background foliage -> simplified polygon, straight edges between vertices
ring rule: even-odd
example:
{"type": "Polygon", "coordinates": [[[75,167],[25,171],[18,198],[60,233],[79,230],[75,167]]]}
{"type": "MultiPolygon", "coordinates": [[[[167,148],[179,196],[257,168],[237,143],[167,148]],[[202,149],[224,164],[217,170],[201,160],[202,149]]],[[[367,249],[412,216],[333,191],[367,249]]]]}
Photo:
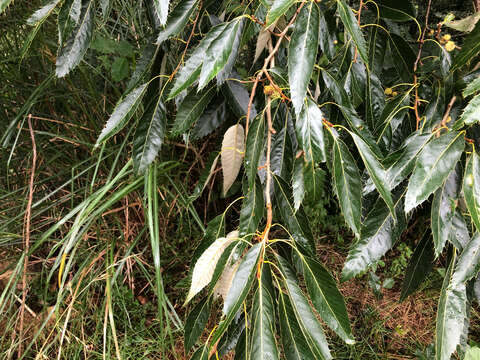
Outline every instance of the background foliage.
{"type": "Polygon", "coordinates": [[[476,4],[446,2],[348,1],[198,1],[58,0],[35,4],[0,0],[1,54],[2,177],[0,241],[5,262],[1,267],[0,324],[4,332],[0,345],[4,358],[157,357],[205,359],[218,357],[276,359],[380,358],[387,352],[411,356],[416,351],[406,345],[387,349],[370,341],[406,332],[399,323],[389,329],[372,327],[365,312],[360,323],[352,316],[353,284],[364,280],[378,301],[392,289],[416,308],[422,295],[436,303],[435,333],[430,347],[416,343],[418,359],[475,358],[476,318],[480,237],[479,81],[480,26],[476,4]],[[347,255],[336,258],[332,243],[347,255]]]}

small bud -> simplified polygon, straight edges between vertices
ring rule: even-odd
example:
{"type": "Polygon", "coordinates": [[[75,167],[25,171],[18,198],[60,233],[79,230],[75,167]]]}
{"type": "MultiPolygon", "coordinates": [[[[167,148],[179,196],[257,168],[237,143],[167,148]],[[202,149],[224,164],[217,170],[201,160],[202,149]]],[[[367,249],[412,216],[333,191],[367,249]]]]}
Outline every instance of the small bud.
{"type": "Polygon", "coordinates": [[[453,51],[454,50],[456,46],[454,41],[447,41],[447,43],[445,45],[445,49],[449,52],[453,51]]]}
{"type": "Polygon", "coordinates": [[[391,95],[393,92],[392,88],[386,88],[384,92],[386,96],[387,95],[391,95]]]}
{"type": "Polygon", "coordinates": [[[393,97],[396,97],[398,94],[398,92],[394,91],[392,94],[393,97]]]}
{"type": "Polygon", "coordinates": [[[448,42],[449,41],[451,40],[451,35],[449,34],[445,34],[444,36],[443,34],[443,39],[448,42]]]}
{"type": "Polygon", "coordinates": [[[334,45],[337,45],[338,43],[337,39],[336,41],[335,39],[333,42],[334,45]]]}

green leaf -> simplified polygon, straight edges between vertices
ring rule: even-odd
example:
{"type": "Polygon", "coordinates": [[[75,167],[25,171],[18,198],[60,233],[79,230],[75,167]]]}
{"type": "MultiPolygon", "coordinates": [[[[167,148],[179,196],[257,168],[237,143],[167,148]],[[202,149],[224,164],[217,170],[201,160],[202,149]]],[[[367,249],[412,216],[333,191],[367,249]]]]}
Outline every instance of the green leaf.
{"type": "Polygon", "coordinates": [[[208,347],[205,345],[195,351],[195,352],[190,359],[191,360],[208,360],[208,347]]]}
{"type": "Polygon", "coordinates": [[[307,340],[311,351],[314,353],[315,359],[332,359],[322,327],[315,315],[306,298],[298,284],[298,280],[293,270],[285,259],[278,255],[277,258],[280,269],[283,275],[285,285],[297,320],[300,325],[303,335],[307,340]]]}
{"type": "Polygon", "coordinates": [[[153,0],[153,4],[161,25],[165,25],[167,19],[169,7],[169,4],[170,0],[153,0]]]}
{"type": "Polygon", "coordinates": [[[248,179],[248,189],[254,188],[253,187],[258,169],[261,154],[265,144],[265,117],[262,113],[253,120],[248,133],[246,142],[245,163],[245,168],[248,179]]]}
{"type": "Polygon", "coordinates": [[[159,46],[148,43],[140,50],[140,57],[137,62],[134,70],[127,84],[127,92],[135,87],[148,75],[157,55],[159,48],[159,46]]]}
{"type": "Polygon", "coordinates": [[[216,76],[217,86],[219,86],[225,83],[225,81],[231,77],[232,73],[235,74],[233,68],[237,60],[240,44],[242,40],[244,23],[245,23],[243,19],[239,19],[239,24],[234,36],[232,43],[232,49],[229,55],[225,64],[221,69],[216,76]]]}
{"type": "Polygon", "coordinates": [[[206,56],[206,51],[210,44],[217,36],[223,32],[228,23],[222,23],[212,28],[202,40],[192,53],[189,58],[177,73],[174,84],[170,92],[167,100],[172,99],[189,86],[193,84],[200,74],[203,61],[206,56]]]}
{"type": "Polygon", "coordinates": [[[121,81],[127,77],[129,73],[129,64],[127,59],[122,57],[117,57],[114,61],[112,65],[111,70],[112,80],[116,82],[120,82],[121,81]]]}
{"type": "Polygon", "coordinates": [[[56,62],[56,76],[61,78],[68,74],[69,72],[79,64],[87,50],[92,39],[94,18],[94,0],[88,0],[83,3],[80,17],[78,21],[78,24],[68,39],[58,51],[56,62]]]}
{"type": "Polygon", "coordinates": [[[239,227],[240,237],[245,238],[243,237],[251,238],[254,234],[257,229],[260,222],[263,217],[264,213],[265,204],[264,203],[263,192],[261,184],[257,178],[252,187],[251,187],[243,201],[242,208],[240,212],[239,227]]]}
{"type": "Polygon", "coordinates": [[[338,289],[335,281],[329,272],[318,262],[312,259],[302,257],[303,269],[304,276],[308,293],[316,310],[325,323],[341,337],[346,343],[351,345],[355,343],[351,330],[350,324],[347,311],[343,297],[338,289]]]}
{"type": "Polygon", "coordinates": [[[168,17],[167,22],[165,26],[160,32],[155,43],[160,44],[171,37],[178,35],[184,28],[187,23],[197,4],[197,0],[182,0],[177,4],[168,17]]]}
{"type": "Polygon", "coordinates": [[[333,167],[334,189],[339,201],[340,207],[344,216],[345,220],[357,237],[360,233],[362,204],[361,193],[361,179],[358,168],[348,148],[345,144],[339,137],[334,135],[333,154],[333,167]]]}
{"type": "Polygon", "coordinates": [[[449,236],[452,224],[458,198],[461,187],[461,177],[458,172],[454,170],[450,174],[439,189],[435,192],[431,209],[431,226],[434,244],[435,246],[435,256],[438,257],[442,251],[449,236]]]}
{"type": "Polygon", "coordinates": [[[285,224],[289,230],[296,243],[305,251],[310,254],[315,254],[315,246],[312,233],[310,228],[308,219],[302,208],[296,211],[295,210],[292,203],[292,194],[290,186],[281,178],[273,175],[275,187],[275,199],[281,216],[285,224]]]}
{"type": "Polygon", "coordinates": [[[279,316],[281,332],[281,338],[286,359],[289,360],[296,360],[313,359],[316,358],[308,343],[296,318],[290,299],[280,291],[279,294],[279,316]]]}
{"type": "Polygon", "coordinates": [[[464,360],[480,360],[480,348],[476,347],[469,347],[469,348],[466,353],[465,356],[464,360]]]}
{"type": "Polygon", "coordinates": [[[477,22],[474,29],[472,31],[465,39],[458,54],[454,58],[451,69],[452,72],[464,66],[468,63],[479,53],[480,49],[480,22],[477,22]]]}
{"type": "Polygon", "coordinates": [[[118,102],[113,112],[99,136],[96,143],[96,147],[110,138],[120,131],[123,128],[133,115],[137,109],[146,90],[148,83],[145,83],[130,92],[128,95],[118,102]]]}
{"type": "Polygon", "coordinates": [[[133,154],[134,168],[137,173],[142,174],[154,160],[157,155],[160,148],[163,143],[166,130],[166,117],[165,108],[160,98],[160,96],[142,117],[137,127],[133,143],[133,154]]]}
{"type": "Polygon", "coordinates": [[[392,54],[392,59],[394,63],[400,78],[407,82],[412,82],[413,78],[413,69],[416,58],[416,56],[409,44],[404,40],[404,38],[394,33],[389,33],[389,41],[392,54]]]}
{"type": "Polygon", "coordinates": [[[240,19],[236,19],[231,22],[225,24],[223,31],[211,41],[205,53],[205,57],[203,63],[200,74],[198,87],[201,89],[224,68],[228,61],[231,54],[234,49],[235,38],[238,36],[237,32],[242,30],[243,21],[240,19]]]}
{"type": "Polygon", "coordinates": [[[461,121],[466,125],[472,125],[476,123],[480,122],[480,94],[474,97],[468,104],[465,108],[460,118],[460,122],[461,121]]]}
{"type": "Polygon", "coordinates": [[[454,266],[455,257],[453,257],[450,265],[446,273],[444,280],[438,305],[436,321],[435,356],[435,360],[450,360],[457,346],[460,342],[465,320],[467,317],[467,297],[465,284],[452,284],[451,282],[454,266]]]}
{"type": "Polygon", "coordinates": [[[272,5],[271,6],[267,15],[265,27],[269,27],[283,15],[284,15],[291,6],[297,2],[297,0],[274,0],[272,5]]]}
{"type": "Polygon", "coordinates": [[[477,77],[477,78],[470,82],[463,91],[462,94],[465,98],[479,91],[480,91],[480,77],[477,77]]]}
{"type": "Polygon", "coordinates": [[[316,60],[319,38],[319,12],[317,4],[312,1],[302,8],[295,22],[295,29],[291,37],[288,50],[288,76],[292,101],[297,117],[302,109],[315,62],[316,60]]]}
{"type": "Polygon", "coordinates": [[[460,255],[453,275],[451,281],[453,285],[466,284],[470,280],[476,276],[480,268],[480,233],[477,232],[467,244],[460,255]]]}
{"type": "Polygon", "coordinates": [[[254,281],[259,259],[262,252],[263,245],[262,243],[258,243],[251,247],[244,257],[236,273],[223,307],[224,319],[221,321],[212,337],[211,343],[214,344],[220,339],[230,323],[234,318],[241,305],[245,299],[254,281]]]}
{"type": "Polygon", "coordinates": [[[350,7],[342,0],[337,0],[338,10],[341,20],[345,28],[351,37],[363,62],[368,65],[369,60],[368,57],[367,45],[357,21],[350,7]]]}
{"type": "Polygon", "coordinates": [[[448,239],[450,243],[454,245],[454,246],[458,251],[462,251],[467,244],[470,240],[470,236],[466,221],[459,208],[457,208],[454,215],[448,239]]]}
{"type": "Polygon", "coordinates": [[[323,115],[316,103],[309,99],[307,99],[306,103],[298,117],[295,126],[299,145],[303,150],[305,154],[305,158],[308,163],[311,163],[312,168],[314,168],[316,163],[326,161],[324,136],[323,131],[323,115]]]}
{"type": "Polygon", "coordinates": [[[418,244],[410,260],[406,270],[405,278],[402,284],[402,290],[400,298],[402,302],[406,297],[414,292],[433,268],[433,262],[435,257],[434,253],[434,249],[432,245],[431,235],[427,231],[418,244]]]}
{"type": "Polygon", "coordinates": [[[365,104],[366,110],[366,121],[372,130],[378,126],[377,122],[381,123],[381,119],[382,113],[385,107],[385,97],[383,88],[381,82],[377,76],[377,75],[372,72],[370,72],[367,77],[366,88],[365,104]]]}
{"type": "Polygon", "coordinates": [[[185,352],[188,353],[203,332],[209,317],[211,305],[211,298],[206,299],[202,299],[189,313],[184,326],[185,331],[184,338],[184,342],[185,352]]]}
{"type": "Polygon", "coordinates": [[[12,0],[0,0],[0,14],[4,12],[3,11],[14,1],[12,0]]]}
{"type": "Polygon", "coordinates": [[[208,135],[214,131],[218,128],[224,123],[227,118],[226,111],[226,104],[224,100],[219,101],[218,99],[210,103],[204,112],[197,121],[194,126],[192,135],[194,139],[200,139],[208,135]]]}
{"type": "Polygon", "coordinates": [[[251,359],[256,360],[265,360],[263,359],[274,360],[279,359],[279,355],[275,338],[275,321],[276,323],[273,295],[272,293],[273,289],[269,289],[268,285],[268,281],[266,281],[264,274],[267,270],[270,275],[270,270],[268,266],[263,265],[262,276],[255,298],[254,304],[253,325],[252,340],[251,359]]]}
{"type": "Polygon", "coordinates": [[[465,198],[466,204],[470,214],[472,221],[475,225],[477,231],[480,231],[480,156],[476,152],[472,152],[472,154],[467,161],[464,178],[463,187],[463,191],[465,198]]]}
{"type": "Polygon", "coordinates": [[[414,171],[410,178],[405,201],[405,212],[407,213],[425,201],[445,180],[448,175],[453,169],[458,161],[464,149],[464,132],[457,132],[451,131],[429,142],[423,149],[417,158],[414,171]]]}
{"type": "Polygon", "coordinates": [[[192,91],[187,95],[178,108],[175,120],[171,132],[172,136],[176,137],[188,131],[195,121],[197,121],[203,113],[205,109],[215,94],[214,87],[211,87],[198,93],[196,91],[192,91]]]}
{"type": "Polygon", "coordinates": [[[270,155],[270,166],[272,173],[283,178],[288,178],[291,176],[292,168],[293,167],[292,162],[294,158],[291,138],[288,129],[288,125],[286,120],[282,125],[281,130],[274,134],[273,135],[272,147],[270,155]]]}
{"type": "Polygon", "coordinates": [[[397,221],[395,222],[391,214],[389,209],[381,198],[377,200],[363,222],[360,234],[360,239],[352,245],[342,271],[342,281],[347,281],[358,275],[363,273],[371,266],[381,259],[393,246],[400,237],[406,226],[406,220],[403,211],[403,205],[402,196],[398,196],[395,205],[397,221]]]}
{"type": "Polygon", "coordinates": [[[395,0],[377,0],[376,3],[377,4],[382,18],[388,19],[396,21],[407,21],[415,19],[415,9],[411,2],[408,0],[399,1],[395,0]]]}
{"type": "MultiPolygon", "coordinates": [[[[26,22],[28,25],[35,26],[39,25],[39,24],[44,22],[47,17],[52,13],[55,8],[60,2],[62,0],[53,0],[34,12],[27,20],[26,22]]],[[[1,3],[0,5],[0,13],[4,10],[2,9],[1,8],[1,3]]],[[[80,13],[77,15],[80,16],[80,13]]]]}
{"type": "MultiPolygon", "coordinates": [[[[58,30],[59,46],[61,47],[66,39],[71,33],[74,28],[78,23],[80,16],[81,12],[82,0],[66,0],[63,4],[59,12],[58,17],[58,30]]],[[[38,11],[32,17],[27,20],[28,25],[29,24],[37,22],[34,18],[38,11]]]]}
{"type": "MultiPolygon", "coordinates": [[[[227,80],[222,88],[226,90],[224,93],[227,102],[236,116],[240,118],[246,116],[248,109],[249,98],[250,96],[247,90],[244,85],[237,80],[233,79],[234,80],[227,80]]],[[[254,103],[252,105],[250,112],[250,119],[254,119],[257,114],[254,103]]],[[[234,74],[231,75],[235,78],[238,77],[234,74]]]]}
{"type": "Polygon", "coordinates": [[[387,205],[395,221],[396,220],[396,216],[394,204],[391,196],[390,189],[388,182],[387,174],[385,170],[377,157],[370,147],[357,134],[350,132],[351,135],[356,145],[360,155],[370,176],[372,179],[374,184],[380,195],[387,205]]]}

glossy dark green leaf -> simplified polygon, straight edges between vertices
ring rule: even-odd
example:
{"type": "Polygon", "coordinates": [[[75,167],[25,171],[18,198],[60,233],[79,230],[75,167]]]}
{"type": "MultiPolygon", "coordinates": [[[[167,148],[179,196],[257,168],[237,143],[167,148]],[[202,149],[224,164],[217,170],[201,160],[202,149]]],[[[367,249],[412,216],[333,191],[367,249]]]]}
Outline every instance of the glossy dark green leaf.
{"type": "Polygon", "coordinates": [[[292,200],[292,192],[290,187],[281,177],[274,176],[275,198],[281,216],[290,233],[298,245],[309,254],[315,254],[315,247],[312,233],[310,228],[308,219],[302,208],[295,211],[292,200]]]}
{"type": "Polygon", "coordinates": [[[165,108],[160,98],[160,96],[142,117],[137,127],[133,143],[133,158],[135,171],[140,174],[145,172],[148,167],[154,160],[163,142],[166,131],[166,117],[165,108]]]}
{"type": "MultiPolygon", "coordinates": [[[[58,30],[59,46],[62,47],[64,42],[71,33],[75,27],[78,23],[81,14],[82,2],[81,0],[66,0],[60,9],[58,16],[58,30]]],[[[27,23],[33,26],[32,21],[35,25],[42,17],[38,20],[39,11],[46,8],[49,5],[39,10],[28,19],[27,23]]]]}
{"type": "Polygon", "coordinates": [[[339,291],[336,283],[331,274],[318,262],[309,258],[302,258],[303,262],[303,272],[308,292],[317,312],[325,323],[333,330],[348,344],[354,344],[355,342],[352,334],[347,311],[343,297],[339,291]]]}
{"type": "Polygon", "coordinates": [[[451,69],[452,72],[464,66],[470,62],[480,51],[480,22],[477,22],[474,29],[470,33],[465,39],[461,47],[460,51],[454,58],[453,63],[451,69]]]}
{"type": "Polygon", "coordinates": [[[82,9],[77,25],[61,48],[59,48],[56,60],[56,76],[60,78],[66,75],[80,63],[88,48],[92,39],[94,18],[94,0],[84,0],[82,4],[82,9]]]}
{"type": "Polygon", "coordinates": [[[403,211],[403,197],[398,195],[395,205],[397,221],[395,222],[390,212],[383,199],[379,198],[372,207],[362,225],[359,240],[353,244],[349,252],[342,271],[342,281],[346,281],[360,274],[365,273],[367,269],[381,259],[394,245],[399,238],[406,227],[406,220],[403,211]]]}
{"type": "Polygon", "coordinates": [[[395,208],[390,191],[387,174],[383,166],[370,147],[359,136],[354,133],[350,133],[356,145],[360,155],[371,178],[376,188],[380,195],[387,205],[394,219],[396,218],[395,208]]]}
{"type": "Polygon", "coordinates": [[[399,76],[405,81],[410,83],[413,79],[413,69],[416,58],[416,56],[409,44],[400,36],[391,32],[390,35],[389,41],[394,63],[397,70],[399,76]]]}
{"type": "Polygon", "coordinates": [[[295,22],[295,29],[291,37],[288,50],[288,75],[292,102],[295,109],[295,113],[298,115],[302,109],[315,62],[316,60],[319,38],[319,12],[317,4],[312,1],[302,8],[295,22]]]}
{"type": "Polygon", "coordinates": [[[141,100],[145,93],[148,83],[145,83],[133,90],[131,92],[118,102],[113,112],[99,136],[95,146],[97,146],[104,142],[117,133],[123,128],[133,115],[141,102],[141,100]]]}
{"type": "Polygon", "coordinates": [[[237,312],[248,293],[254,281],[258,262],[260,257],[263,244],[261,243],[257,243],[249,249],[249,250],[245,255],[236,272],[223,307],[223,313],[225,316],[216,329],[212,337],[211,343],[214,344],[220,339],[235,316],[237,312]]]}
{"type": "Polygon", "coordinates": [[[455,214],[456,205],[461,187],[461,176],[458,171],[453,170],[437,191],[435,192],[431,208],[431,225],[436,257],[441,253],[449,236],[452,224],[453,218],[455,214]]]}
{"type": "Polygon", "coordinates": [[[459,251],[461,252],[470,240],[470,234],[464,217],[461,212],[459,208],[457,208],[454,215],[448,239],[451,244],[459,251]]]}
{"type": "Polygon", "coordinates": [[[465,197],[465,201],[471,217],[472,221],[475,225],[477,231],[480,231],[480,156],[476,152],[472,152],[472,154],[467,161],[464,178],[463,185],[463,192],[465,197]]]}
{"type": "Polygon", "coordinates": [[[197,0],[182,0],[177,4],[168,17],[167,22],[164,29],[161,30],[157,38],[156,44],[160,44],[164,41],[173,36],[175,36],[181,32],[187,23],[191,15],[196,8],[197,0]]]}
{"type": "Polygon", "coordinates": [[[243,201],[242,208],[240,212],[239,227],[239,233],[242,238],[246,236],[248,238],[252,237],[257,229],[260,222],[263,217],[264,213],[265,206],[264,202],[262,186],[258,178],[257,178],[252,187],[251,187],[243,201]]]}
{"type": "Polygon", "coordinates": [[[440,80],[433,88],[433,93],[425,110],[425,119],[423,123],[422,127],[425,133],[433,130],[434,127],[438,125],[442,118],[444,113],[446,104],[445,95],[445,88],[444,84],[440,80]]]}
{"type": "Polygon", "coordinates": [[[246,143],[245,162],[245,166],[246,172],[248,179],[248,184],[250,189],[253,187],[258,169],[261,154],[264,148],[266,135],[265,128],[265,118],[263,114],[259,114],[253,121],[248,132],[246,143]]]}
{"type": "Polygon", "coordinates": [[[274,0],[272,5],[271,6],[267,15],[266,22],[266,27],[269,27],[271,25],[283,15],[284,15],[289,8],[299,0],[274,0]]]}
{"type": "Polygon", "coordinates": [[[165,25],[167,19],[169,7],[169,4],[170,0],[153,0],[153,4],[161,25],[165,25]]]}
{"type": "Polygon", "coordinates": [[[414,292],[433,268],[433,262],[435,257],[433,244],[431,236],[428,231],[423,236],[421,240],[418,244],[410,260],[406,270],[405,278],[402,284],[402,290],[400,298],[401,301],[414,292]]]}
{"type": "Polygon", "coordinates": [[[290,177],[291,175],[293,165],[292,164],[293,158],[294,156],[291,141],[290,134],[288,133],[287,122],[285,121],[280,131],[273,135],[272,147],[270,155],[270,165],[272,173],[285,179],[290,177]]]}
{"type": "Polygon", "coordinates": [[[300,146],[303,150],[306,161],[311,164],[314,169],[315,163],[321,162],[325,162],[326,158],[325,151],[325,144],[323,130],[323,115],[316,103],[309,99],[308,98],[305,104],[297,119],[295,124],[297,137],[300,146]]]}
{"type": "Polygon", "coordinates": [[[451,282],[455,286],[457,284],[466,284],[470,280],[477,276],[477,274],[480,269],[480,233],[477,232],[466,245],[463,250],[458,259],[455,269],[455,271],[452,277],[451,282]]]}
{"type": "Polygon", "coordinates": [[[383,88],[381,83],[377,75],[373,73],[369,73],[367,77],[365,96],[366,118],[367,123],[371,129],[375,129],[382,120],[381,117],[383,111],[385,107],[385,97],[383,88]]]}
{"type": "Polygon", "coordinates": [[[319,45],[321,50],[326,56],[330,61],[334,56],[335,50],[335,46],[334,42],[336,39],[334,32],[328,25],[326,17],[328,14],[323,11],[319,11],[319,45]]]}
{"type": "Polygon", "coordinates": [[[315,315],[309,303],[298,284],[298,280],[293,270],[286,260],[280,256],[277,255],[278,264],[283,275],[284,281],[291,304],[298,322],[300,325],[303,335],[307,339],[310,349],[314,354],[316,359],[332,359],[322,327],[315,315]]]}
{"type": "Polygon", "coordinates": [[[221,69],[216,76],[217,86],[224,84],[226,80],[230,78],[232,74],[235,74],[233,68],[237,60],[241,41],[242,41],[243,31],[245,21],[241,19],[237,28],[234,35],[232,45],[232,49],[229,55],[225,64],[221,69]]]}
{"type": "Polygon", "coordinates": [[[463,90],[462,94],[465,98],[476,93],[480,91],[480,77],[478,77],[473,80],[474,81],[469,82],[465,89],[463,90]]]}
{"type": "Polygon", "coordinates": [[[377,4],[382,18],[389,19],[396,21],[407,21],[415,19],[415,8],[409,0],[398,1],[394,0],[377,0],[376,3],[377,4]]]}
{"type": "Polygon", "coordinates": [[[209,182],[212,177],[214,171],[218,162],[220,156],[218,152],[211,152],[206,162],[205,163],[205,167],[201,174],[197,184],[189,197],[189,201],[192,202],[196,200],[202,193],[205,189],[209,182]]]}
{"type": "Polygon", "coordinates": [[[175,82],[169,94],[168,99],[169,100],[175,97],[182,91],[195,82],[200,75],[202,64],[206,56],[206,52],[212,41],[218,37],[224,30],[228,23],[222,23],[212,28],[202,40],[192,53],[188,59],[178,72],[175,78],[175,82]]]}
{"type": "Polygon", "coordinates": [[[342,140],[338,137],[334,135],[333,152],[333,166],[334,188],[336,194],[345,220],[357,237],[360,235],[362,204],[361,193],[360,189],[362,185],[358,168],[348,148],[342,140]]]}
{"type": "Polygon", "coordinates": [[[380,78],[381,77],[384,64],[385,57],[388,47],[388,37],[385,30],[378,26],[372,26],[370,29],[370,34],[368,43],[369,49],[369,61],[370,69],[371,73],[375,75],[380,78]]]}
{"type": "Polygon", "coordinates": [[[191,360],[208,360],[208,349],[207,345],[204,345],[195,351],[195,352],[190,359],[191,360]]]}
{"type": "Polygon", "coordinates": [[[316,358],[307,341],[297,320],[289,297],[280,292],[279,295],[279,314],[281,333],[281,338],[286,359],[289,360],[297,360],[312,359],[316,358]]]}
{"type": "Polygon", "coordinates": [[[357,49],[358,53],[365,64],[368,64],[369,61],[368,56],[367,44],[363,35],[361,29],[358,24],[357,20],[353,13],[351,8],[342,0],[337,0],[337,7],[340,18],[346,30],[352,39],[357,49]]]}
{"type": "Polygon", "coordinates": [[[480,95],[476,95],[468,104],[465,108],[460,118],[460,122],[461,121],[466,125],[472,125],[480,122],[480,95]]]}
{"type": "Polygon", "coordinates": [[[187,95],[178,108],[175,120],[171,132],[172,136],[178,136],[188,131],[193,124],[198,120],[213,97],[215,93],[214,87],[212,87],[200,92],[192,91],[187,95]]]}
{"type": "Polygon", "coordinates": [[[200,139],[208,135],[214,131],[218,128],[224,123],[227,118],[226,107],[226,102],[223,100],[217,100],[210,103],[204,112],[196,122],[192,134],[194,139],[200,139]]]}
{"type": "Polygon", "coordinates": [[[439,188],[453,169],[458,161],[464,149],[464,133],[451,131],[431,141],[426,145],[418,156],[413,173],[410,178],[407,192],[405,198],[405,212],[407,213],[422,203],[434,192],[439,188]]]}
{"type": "Polygon", "coordinates": [[[446,272],[442,288],[438,305],[436,321],[435,356],[435,360],[450,360],[452,355],[460,343],[466,317],[467,317],[467,297],[465,284],[452,284],[451,280],[453,273],[455,257],[453,257],[452,262],[446,272]]]}
{"type": "Polygon", "coordinates": [[[404,92],[400,95],[386,104],[378,120],[375,133],[378,134],[377,138],[380,139],[391,125],[393,120],[399,112],[409,110],[409,100],[410,92],[414,88],[410,88],[409,90],[404,92]]]}
{"type": "MultiPolygon", "coordinates": [[[[224,95],[226,95],[227,102],[230,107],[236,116],[240,118],[246,116],[248,108],[249,98],[250,97],[249,93],[243,84],[236,80],[227,80],[223,87],[225,90],[224,95]]],[[[254,103],[252,105],[250,115],[250,119],[254,119],[257,114],[254,103]]],[[[233,74],[231,75],[235,78],[237,78],[237,75],[233,74]]]]}
{"type": "Polygon", "coordinates": [[[202,299],[190,312],[186,320],[184,328],[185,330],[184,338],[184,342],[185,352],[188,353],[203,332],[210,314],[211,300],[210,298],[208,299],[202,299]]]}
{"type": "Polygon", "coordinates": [[[241,31],[243,22],[239,19],[236,19],[231,22],[225,24],[223,31],[211,41],[205,53],[199,79],[199,89],[201,89],[224,68],[227,63],[232,52],[236,37],[238,36],[237,32],[241,31]]]}
{"type": "Polygon", "coordinates": [[[252,341],[252,346],[250,355],[252,360],[265,360],[263,359],[274,360],[279,359],[279,353],[277,347],[275,336],[275,325],[276,321],[275,314],[275,308],[272,291],[271,286],[264,275],[268,271],[269,275],[271,270],[268,266],[263,265],[261,280],[255,296],[254,305],[252,341]]]}
{"type": "Polygon", "coordinates": [[[303,174],[304,186],[306,194],[309,204],[315,204],[322,200],[320,199],[325,196],[324,186],[325,180],[325,172],[320,168],[315,167],[313,163],[304,163],[303,170],[303,174]]]}
{"type": "Polygon", "coordinates": [[[149,73],[157,55],[159,46],[148,43],[140,50],[140,57],[137,62],[134,70],[127,84],[127,91],[131,90],[139,84],[149,73]]]}

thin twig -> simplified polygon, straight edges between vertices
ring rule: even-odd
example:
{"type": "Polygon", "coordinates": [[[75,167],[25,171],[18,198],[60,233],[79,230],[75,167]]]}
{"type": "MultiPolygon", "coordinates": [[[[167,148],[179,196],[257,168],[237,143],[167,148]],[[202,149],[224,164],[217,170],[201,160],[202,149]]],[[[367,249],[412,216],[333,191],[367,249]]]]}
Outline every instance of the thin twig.
{"type": "MultiPolygon", "coordinates": [[[[448,119],[452,108],[456,100],[456,96],[453,96],[450,101],[448,105],[445,113],[438,127],[439,129],[443,128],[446,128],[447,126],[448,119]]],[[[438,137],[440,136],[440,132],[439,130],[436,134],[437,138],[438,137]]]]}
{"type": "MultiPolygon", "coordinates": [[[[245,134],[248,135],[248,131],[250,118],[250,112],[252,107],[253,101],[258,83],[261,79],[264,73],[266,73],[271,60],[275,55],[279,48],[283,38],[285,37],[290,27],[296,19],[299,13],[305,4],[305,2],[302,2],[289,22],[284,29],[279,35],[275,46],[268,56],[265,60],[262,69],[258,73],[255,79],[247,108],[246,121],[245,134]]],[[[278,91],[279,87],[272,83],[278,91]]]]}
{"type": "MultiPolygon", "coordinates": [[[[360,26],[361,20],[361,16],[363,5],[363,0],[360,0],[360,3],[357,18],[358,25],[360,26]]],[[[355,63],[357,62],[358,50],[356,46],[355,49],[353,62],[355,63]]]]}
{"type": "Polygon", "coordinates": [[[28,256],[30,245],[30,235],[31,215],[31,211],[33,199],[34,187],[34,181],[37,155],[35,138],[31,120],[32,116],[30,113],[28,116],[28,123],[32,144],[33,156],[32,161],[32,165],[30,173],[29,192],[28,200],[25,215],[24,245],[24,252],[25,256],[22,280],[22,302],[20,310],[19,340],[18,358],[21,358],[22,354],[22,346],[24,326],[24,318],[26,305],[27,289],[27,273],[29,256],[28,256]]]}
{"type": "Polygon", "coordinates": [[[431,0],[429,0],[427,7],[426,13],[425,26],[423,30],[419,44],[419,49],[416,60],[414,64],[414,70],[413,68],[414,76],[414,81],[415,95],[414,108],[416,119],[416,130],[419,130],[419,125],[421,120],[419,115],[418,108],[419,101],[418,94],[418,80],[416,72],[417,72],[418,64],[420,60],[426,32],[428,28],[428,22],[430,11],[431,4],[431,0]]]}

